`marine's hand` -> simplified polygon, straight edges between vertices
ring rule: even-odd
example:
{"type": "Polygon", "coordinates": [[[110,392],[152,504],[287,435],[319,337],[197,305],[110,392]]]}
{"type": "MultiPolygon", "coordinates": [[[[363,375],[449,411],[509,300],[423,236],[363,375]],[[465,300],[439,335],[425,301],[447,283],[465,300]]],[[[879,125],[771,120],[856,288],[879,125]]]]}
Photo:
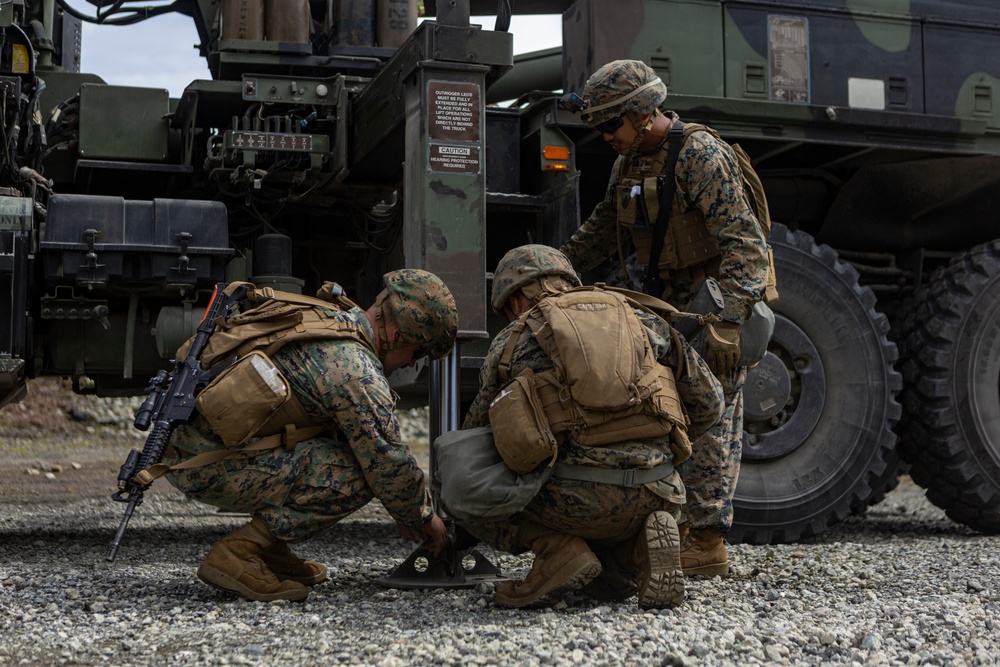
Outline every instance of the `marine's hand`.
{"type": "Polygon", "coordinates": [[[447,543],[447,531],[441,518],[435,515],[418,529],[409,527],[397,522],[397,526],[402,537],[414,543],[424,543],[433,556],[437,558],[441,556],[447,543]]]}
{"type": "Polygon", "coordinates": [[[727,373],[735,367],[739,359],[741,350],[739,324],[723,321],[707,325],[707,335],[705,341],[705,360],[712,372],[718,376],[727,373]]]}
{"type": "Polygon", "coordinates": [[[409,527],[401,523],[397,522],[397,526],[402,537],[407,540],[413,542],[418,543],[423,541],[423,537],[420,530],[409,527]]]}
{"type": "Polygon", "coordinates": [[[429,543],[428,545],[433,556],[436,558],[440,557],[444,552],[448,538],[445,526],[442,520],[439,516],[435,515],[428,521],[423,524],[420,531],[429,543]]]}

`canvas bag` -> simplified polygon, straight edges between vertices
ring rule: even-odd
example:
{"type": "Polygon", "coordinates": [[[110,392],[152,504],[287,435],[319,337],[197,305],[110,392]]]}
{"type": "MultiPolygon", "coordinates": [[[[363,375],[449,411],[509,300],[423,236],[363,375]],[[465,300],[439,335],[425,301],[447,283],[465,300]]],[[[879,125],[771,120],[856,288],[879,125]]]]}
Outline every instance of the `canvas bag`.
{"type": "Polygon", "coordinates": [[[520,474],[515,472],[506,464],[496,448],[491,426],[452,431],[435,438],[433,447],[440,488],[440,498],[448,514],[459,519],[478,519],[503,520],[524,509],[553,473],[553,467],[543,467],[536,471],[520,474]]]}

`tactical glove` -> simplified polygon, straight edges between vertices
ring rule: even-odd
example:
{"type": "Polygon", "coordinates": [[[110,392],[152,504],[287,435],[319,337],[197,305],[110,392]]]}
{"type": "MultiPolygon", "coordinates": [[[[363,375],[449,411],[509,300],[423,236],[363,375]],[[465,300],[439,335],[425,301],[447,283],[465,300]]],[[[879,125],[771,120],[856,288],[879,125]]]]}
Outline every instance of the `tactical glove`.
{"type": "Polygon", "coordinates": [[[708,366],[716,376],[724,375],[735,367],[739,359],[741,351],[739,324],[723,321],[713,325],[709,323],[706,334],[704,358],[708,366]]]}

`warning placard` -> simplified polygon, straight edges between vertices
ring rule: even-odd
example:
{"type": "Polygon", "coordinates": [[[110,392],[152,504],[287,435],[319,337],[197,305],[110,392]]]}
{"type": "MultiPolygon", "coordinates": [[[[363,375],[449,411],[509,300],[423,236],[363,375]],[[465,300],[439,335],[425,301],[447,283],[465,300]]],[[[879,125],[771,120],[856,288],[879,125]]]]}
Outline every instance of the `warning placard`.
{"type": "Polygon", "coordinates": [[[477,174],[480,170],[480,150],[478,146],[463,146],[432,144],[429,147],[429,167],[431,171],[441,172],[477,174]]]}
{"type": "Polygon", "coordinates": [[[472,83],[448,82],[428,82],[429,115],[428,120],[428,134],[431,139],[457,141],[480,141],[480,96],[479,85],[472,83]]]}

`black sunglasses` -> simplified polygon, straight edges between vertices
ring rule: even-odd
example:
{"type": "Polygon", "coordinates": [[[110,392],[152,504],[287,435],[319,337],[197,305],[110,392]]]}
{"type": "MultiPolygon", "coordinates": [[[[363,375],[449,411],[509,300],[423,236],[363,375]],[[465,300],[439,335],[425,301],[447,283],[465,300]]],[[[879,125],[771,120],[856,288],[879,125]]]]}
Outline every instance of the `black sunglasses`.
{"type": "Polygon", "coordinates": [[[613,134],[619,130],[624,124],[624,115],[619,116],[593,125],[594,128],[604,134],[613,134]]]}

